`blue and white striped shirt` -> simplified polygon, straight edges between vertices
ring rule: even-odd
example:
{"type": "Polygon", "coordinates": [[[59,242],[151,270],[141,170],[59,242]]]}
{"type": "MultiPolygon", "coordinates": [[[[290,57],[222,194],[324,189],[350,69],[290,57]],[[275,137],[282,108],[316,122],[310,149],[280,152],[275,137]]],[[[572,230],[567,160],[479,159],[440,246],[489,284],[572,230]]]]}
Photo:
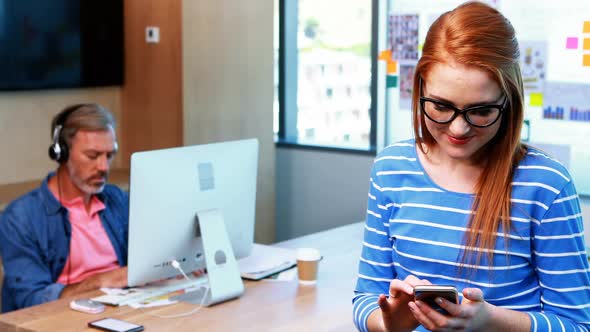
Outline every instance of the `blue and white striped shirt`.
{"type": "MultiPolygon", "coordinates": [[[[474,195],[448,191],[435,184],[425,172],[418,158],[414,139],[388,146],[376,157],[371,174],[366,223],[358,276],[353,303],[353,319],[359,331],[367,331],[367,317],[377,308],[378,294],[388,294],[391,279],[404,279],[410,274],[437,284],[453,284],[460,290],[469,287],[481,288],[486,301],[499,307],[526,312],[530,317],[533,331],[590,331],[590,274],[585,248],[583,225],[578,196],[568,171],[559,162],[531,147],[515,171],[512,186],[511,228],[507,233],[509,247],[505,246],[504,232],[500,226],[491,266],[486,255],[482,255],[480,266],[474,271],[458,272],[466,229],[471,215],[474,195]]],[[[421,325],[418,331],[425,331],[421,325]]]]}

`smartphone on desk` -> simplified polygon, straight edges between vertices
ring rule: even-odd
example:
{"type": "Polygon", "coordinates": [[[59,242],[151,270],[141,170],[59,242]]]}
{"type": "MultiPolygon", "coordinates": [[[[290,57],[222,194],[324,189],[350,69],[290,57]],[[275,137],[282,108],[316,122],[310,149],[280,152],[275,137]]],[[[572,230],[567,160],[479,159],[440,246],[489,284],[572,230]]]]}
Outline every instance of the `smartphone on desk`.
{"type": "Polygon", "coordinates": [[[88,326],[94,328],[105,331],[112,332],[136,332],[143,331],[144,327],[141,325],[139,325],[125,321],[113,318],[105,318],[93,321],[88,323],[88,326]]]}
{"type": "Polygon", "coordinates": [[[453,303],[458,303],[458,294],[457,290],[455,286],[445,285],[420,285],[414,287],[414,301],[420,300],[428,305],[433,309],[446,315],[448,315],[448,312],[439,306],[435,301],[436,298],[439,297],[446,299],[453,303]]]}

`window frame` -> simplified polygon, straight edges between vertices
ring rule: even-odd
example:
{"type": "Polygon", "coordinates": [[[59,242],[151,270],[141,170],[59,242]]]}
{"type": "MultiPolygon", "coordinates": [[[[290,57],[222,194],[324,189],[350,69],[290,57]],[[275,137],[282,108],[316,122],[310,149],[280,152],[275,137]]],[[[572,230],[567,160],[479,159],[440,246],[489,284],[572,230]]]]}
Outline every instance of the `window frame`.
{"type": "Polygon", "coordinates": [[[369,146],[365,148],[357,148],[348,146],[302,143],[297,141],[297,111],[298,57],[297,38],[298,28],[297,24],[298,18],[298,0],[278,0],[279,37],[278,66],[278,102],[279,106],[278,119],[278,131],[275,144],[280,147],[348,153],[364,155],[375,155],[377,150],[377,130],[378,126],[377,119],[378,79],[379,28],[379,0],[371,0],[371,70],[370,93],[371,100],[369,110],[370,127],[369,136],[369,146]]]}

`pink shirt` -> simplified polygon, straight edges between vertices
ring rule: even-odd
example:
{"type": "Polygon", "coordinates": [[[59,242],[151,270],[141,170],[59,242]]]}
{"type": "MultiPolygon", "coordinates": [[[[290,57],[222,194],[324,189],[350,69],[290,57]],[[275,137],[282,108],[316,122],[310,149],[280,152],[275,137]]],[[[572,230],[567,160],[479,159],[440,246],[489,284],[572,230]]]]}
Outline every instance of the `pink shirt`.
{"type": "Polygon", "coordinates": [[[92,196],[90,204],[90,210],[88,214],[81,196],[70,201],[63,201],[61,202],[67,209],[69,213],[69,218],[72,228],[70,246],[70,252],[64,268],[57,281],[65,285],[77,283],[95,274],[112,270],[119,267],[118,261],[113,247],[100,219],[98,212],[105,208],[104,204],[95,196],[92,196]]]}

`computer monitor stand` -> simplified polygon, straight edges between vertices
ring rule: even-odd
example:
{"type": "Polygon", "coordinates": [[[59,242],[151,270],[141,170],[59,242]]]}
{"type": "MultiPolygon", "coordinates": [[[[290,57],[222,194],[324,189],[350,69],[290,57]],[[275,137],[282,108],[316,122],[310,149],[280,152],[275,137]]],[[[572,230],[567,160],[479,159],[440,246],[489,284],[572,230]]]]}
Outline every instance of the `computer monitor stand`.
{"type": "Polygon", "coordinates": [[[195,221],[197,232],[201,234],[209,284],[209,291],[197,291],[186,293],[173,299],[196,304],[204,303],[204,305],[209,306],[241,296],[244,291],[244,287],[239,270],[231,245],[222,215],[220,210],[216,209],[198,211],[195,221]],[[203,300],[203,295],[207,297],[203,300]]]}

